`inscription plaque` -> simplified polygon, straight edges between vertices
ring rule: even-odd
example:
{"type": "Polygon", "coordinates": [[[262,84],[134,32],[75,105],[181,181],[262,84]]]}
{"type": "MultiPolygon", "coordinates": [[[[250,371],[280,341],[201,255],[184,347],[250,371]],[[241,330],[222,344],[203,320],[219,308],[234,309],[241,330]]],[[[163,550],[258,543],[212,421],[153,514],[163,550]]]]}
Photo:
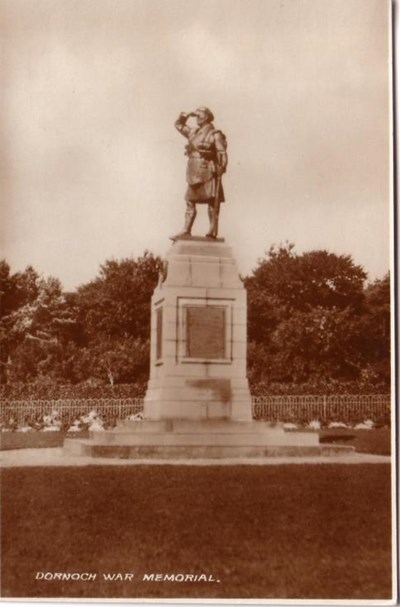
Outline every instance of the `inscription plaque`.
{"type": "Polygon", "coordinates": [[[226,342],[225,338],[226,332],[225,328],[226,324],[226,309],[222,306],[186,306],[186,356],[190,358],[213,359],[222,359],[226,357],[226,342]]]}

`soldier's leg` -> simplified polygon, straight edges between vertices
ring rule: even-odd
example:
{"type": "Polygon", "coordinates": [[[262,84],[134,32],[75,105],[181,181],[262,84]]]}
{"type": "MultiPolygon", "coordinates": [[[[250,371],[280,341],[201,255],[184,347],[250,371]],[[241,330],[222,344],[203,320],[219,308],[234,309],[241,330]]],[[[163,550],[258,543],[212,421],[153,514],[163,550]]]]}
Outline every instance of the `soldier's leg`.
{"type": "Polygon", "coordinates": [[[196,203],[188,200],[186,202],[186,208],[184,226],[181,232],[172,237],[171,236],[171,240],[175,240],[182,236],[191,236],[191,231],[195,218],[197,214],[196,207],[196,203]]]}
{"type": "Polygon", "coordinates": [[[196,207],[196,203],[189,200],[188,199],[185,215],[185,219],[184,230],[186,234],[190,235],[193,224],[197,214],[196,207]]]}
{"type": "Polygon", "coordinates": [[[212,238],[216,238],[218,233],[219,208],[215,208],[214,201],[208,203],[208,214],[210,225],[208,233],[207,232],[206,237],[212,238]]]}

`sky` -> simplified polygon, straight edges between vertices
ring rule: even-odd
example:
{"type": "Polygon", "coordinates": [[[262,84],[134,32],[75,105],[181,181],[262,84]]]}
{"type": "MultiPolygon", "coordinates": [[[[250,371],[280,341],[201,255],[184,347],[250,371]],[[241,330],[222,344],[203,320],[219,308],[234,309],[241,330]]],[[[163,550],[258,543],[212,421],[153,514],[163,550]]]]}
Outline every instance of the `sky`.
{"type": "MultiPolygon", "coordinates": [[[[233,248],[242,276],[250,273],[272,245],[292,241],[297,252],[321,249],[350,256],[368,272],[369,279],[381,278],[389,270],[391,197],[389,8],[387,0],[0,0],[2,42],[0,84],[2,91],[0,111],[2,138],[0,185],[2,230],[0,256],[6,259],[14,273],[31,264],[40,274],[57,276],[68,291],[95,278],[105,260],[141,256],[146,249],[164,257],[171,245],[169,238],[183,227],[186,159],[184,155],[185,140],[173,127],[178,114],[206,104],[215,113],[215,126],[224,132],[228,140],[229,168],[223,180],[226,200],[221,209],[220,234],[233,248]]],[[[207,230],[206,207],[200,206],[193,233],[202,236],[207,230]]]]}

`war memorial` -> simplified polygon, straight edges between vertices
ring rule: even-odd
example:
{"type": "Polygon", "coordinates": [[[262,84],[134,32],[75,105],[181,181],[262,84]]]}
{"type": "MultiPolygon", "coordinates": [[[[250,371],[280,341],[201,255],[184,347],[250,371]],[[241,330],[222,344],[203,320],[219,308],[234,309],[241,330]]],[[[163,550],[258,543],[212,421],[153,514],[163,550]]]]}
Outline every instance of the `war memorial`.
{"type": "Polygon", "coordinates": [[[214,127],[212,111],[201,106],[194,112],[180,114],[174,126],[186,138],[187,174],[186,207],[183,230],[170,238],[173,242],[166,256],[165,268],[151,300],[151,344],[150,377],[144,403],[143,420],[118,420],[116,428],[103,432],[93,432],[88,440],[66,439],[63,452],[67,455],[89,455],[96,457],[151,459],[210,459],[261,458],[269,456],[328,455],[352,451],[352,447],[319,445],[318,431],[286,431],[281,423],[253,420],[251,399],[246,370],[247,332],[247,308],[246,291],[240,277],[232,247],[218,235],[220,206],[224,201],[222,178],[228,164],[226,136],[214,127]],[[210,228],[205,236],[192,235],[198,204],[207,206],[210,228]],[[195,119],[196,126],[187,126],[191,118],[195,119]]]}

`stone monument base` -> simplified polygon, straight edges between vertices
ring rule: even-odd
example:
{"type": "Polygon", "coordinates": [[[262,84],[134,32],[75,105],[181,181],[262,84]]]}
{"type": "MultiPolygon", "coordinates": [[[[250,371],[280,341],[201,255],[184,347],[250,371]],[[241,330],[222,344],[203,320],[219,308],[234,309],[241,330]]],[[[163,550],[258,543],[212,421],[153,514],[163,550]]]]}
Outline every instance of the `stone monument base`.
{"type": "Polygon", "coordinates": [[[92,432],[89,439],[66,439],[64,443],[64,452],[66,456],[90,456],[95,458],[144,459],[162,459],[166,461],[174,459],[222,459],[306,456],[336,455],[353,453],[355,448],[347,446],[320,445],[318,431],[285,431],[282,424],[258,421],[246,422],[223,420],[192,421],[188,420],[166,419],[167,420],[120,421],[114,430],[102,432],[92,432]]]}
{"type": "Polygon", "coordinates": [[[246,354],[247,350],[247,314],[246,293],[230,246],[222,239],[186,238],[176,241],[168,252],[165,272],[153,294],[151,305],[151,346],[150,377],[144,403],[144,421],[119,421],[115,429],[103,432],[93,432],[88,440],[67,439],[64,444],[64,454],[129,459],[153,459],[164,460],[262,458],[272,456],[294,456],[331,455],[351,452],[353,448],[320,445],[318,431],[287,432],[281,424],[253,420],[251,396],[247,378],[246,354]]]}

